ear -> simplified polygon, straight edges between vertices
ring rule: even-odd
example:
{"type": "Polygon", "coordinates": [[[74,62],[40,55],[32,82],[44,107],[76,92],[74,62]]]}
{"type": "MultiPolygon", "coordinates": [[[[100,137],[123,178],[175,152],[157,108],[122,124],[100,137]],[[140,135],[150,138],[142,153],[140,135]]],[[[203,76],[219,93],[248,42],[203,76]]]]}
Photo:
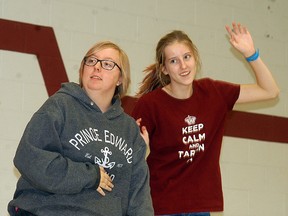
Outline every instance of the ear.
{"type": "Polygon", "coordinates": [[[163,66],[165,65],[161,66],[161,71],[164,75],[168,75],[168,73],[165,66],[163,66]]]}
{"type": "Polygon", "coordinates": [[[120,86],[122,83],[122,79],[119,79],[116,85],[116,86],[120,86]]]}

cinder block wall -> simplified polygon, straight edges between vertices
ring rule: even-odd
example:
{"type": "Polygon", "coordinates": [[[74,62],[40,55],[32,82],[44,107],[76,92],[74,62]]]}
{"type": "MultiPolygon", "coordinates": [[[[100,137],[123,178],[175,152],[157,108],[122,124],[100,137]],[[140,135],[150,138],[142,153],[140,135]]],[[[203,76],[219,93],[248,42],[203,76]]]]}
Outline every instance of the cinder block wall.
{"type": "MultiPolygon", "coordinates": [[[[142,70],[154,60],[154,50],[157,42],[161,36],[173,29],[180,29],[186,31],[198,47],[202,58],[203,66],[200,77],[207,76],[217,79],[240,83],[252,82],[253,78],[243,62],[242,58],[231,49],[224,26],[234,21],[240,22],[248,27],[260,52],[262,58],[273,72],[281,89],[280,100],[235,107],[239,110],[250,112],[288,117],[288,109],[287,105],[288,95],[287,83],[288,53],[288,0],[182,0],[178,1],[166,0],[55,0],[0,0],[0,19],[4,19],[46,26],[53,27],[69,79],[71,81],[78,82],[78,69],[80,61],[87,50],[97,41],[107,39],[112,40],[121,45],[127,52],[130,58],[132,71],[132,83],[129,94],[134,95],[142,78],[142,70]]],[[[222,150],[221,161],[225,202],[225,209],[223,213],[214,213],[213,216],[288,216],[288,144],[268,142],[254,140],[225,137],[222,150]]],[[[4,215],[8,215],[6,210],[7,204],[12,198],[19,175],[12,162],[17,145],[25,127],[31,116],[48,97],[43,80],[37,58],[33,55],[0,50],[0,154],[1,161],[0,166],[1,179],[0,190],[0,212],[4,215]]]]}

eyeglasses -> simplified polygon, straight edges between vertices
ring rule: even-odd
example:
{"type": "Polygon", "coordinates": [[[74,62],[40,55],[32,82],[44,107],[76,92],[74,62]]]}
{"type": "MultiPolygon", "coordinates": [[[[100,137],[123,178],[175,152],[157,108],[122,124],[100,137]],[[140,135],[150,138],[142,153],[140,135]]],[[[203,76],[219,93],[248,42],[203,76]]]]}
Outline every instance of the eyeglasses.
{"type": "Polygon", "coordinates": [[[122,71],[119,65],[113,61],[109,60],[104,60],[96,59],[98,58],[91,56],[89,56],[84,58],[84,64],[88,66],[95,66],[99,61],[101,66],[101,67],[106,70],[112,70],[116,65],[119,69],[121,73],[122,71]]]}

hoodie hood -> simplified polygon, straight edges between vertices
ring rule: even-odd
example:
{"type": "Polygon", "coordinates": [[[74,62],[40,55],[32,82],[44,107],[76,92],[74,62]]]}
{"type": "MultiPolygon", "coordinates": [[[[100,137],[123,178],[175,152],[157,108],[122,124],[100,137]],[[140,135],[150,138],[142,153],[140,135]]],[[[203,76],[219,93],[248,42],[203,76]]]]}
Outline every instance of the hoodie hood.
{"type": "MultiPolygon", "coordinates": [[[[61,88],[55,93],[58,94],[64,94],[69,95],[74,98],[82,104],[88,109],[93,109],[98,112],[102,112],[98,106],[87,94],[83,88],[81,88],[79,84],[71,82],[69,82],[61,84],[61,88]]],[[[118,97],[114,96],[112,100],[111,107],[104,113],[102,114],[106,116],[106,118],[111,119],[115,118],[122,114],[124,111],[122,107],[121,106],[121,101],[118,97]]]]}

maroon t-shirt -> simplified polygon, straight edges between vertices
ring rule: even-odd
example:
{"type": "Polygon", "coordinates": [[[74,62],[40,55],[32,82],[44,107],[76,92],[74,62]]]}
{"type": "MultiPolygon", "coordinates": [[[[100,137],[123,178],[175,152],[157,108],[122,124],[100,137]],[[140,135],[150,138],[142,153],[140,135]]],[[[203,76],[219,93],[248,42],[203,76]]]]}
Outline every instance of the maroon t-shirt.
{"type": "Polygon", "coordinates": [[[150,171],[150,178],[151,192],[155,214],[170,214],[190,212],[200,212],[223,211],[223,198],[219,160],[222,141],[225,118],[227,112],[231,110],[239,96],[240,86],[235,84],[204,78],[193,81],[193,95],[187,99],[177,99],[170,96],[160,88],[153,91],[141,97],[136,104],[132,114],[135,119],[142,117],[142,125],[146,126],[148,130],[150,139],[150,154],[147,159],[150,171]]]}

